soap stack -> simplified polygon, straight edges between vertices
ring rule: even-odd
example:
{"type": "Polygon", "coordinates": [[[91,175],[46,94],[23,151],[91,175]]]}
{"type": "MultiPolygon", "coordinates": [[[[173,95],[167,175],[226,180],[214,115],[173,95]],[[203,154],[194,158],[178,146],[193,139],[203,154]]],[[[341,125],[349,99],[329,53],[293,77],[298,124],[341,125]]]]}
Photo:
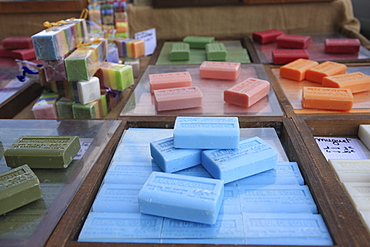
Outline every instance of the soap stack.
{"type": "Polygon", "coordinates": [[[8,37],[3,39],[0,43],[1,43],[0,48],[0,57],[24,60],[32,60],[36,58],[35,50],[32,41],[31,37],[25,37],[21,36],[23,37],[8,37]]]}

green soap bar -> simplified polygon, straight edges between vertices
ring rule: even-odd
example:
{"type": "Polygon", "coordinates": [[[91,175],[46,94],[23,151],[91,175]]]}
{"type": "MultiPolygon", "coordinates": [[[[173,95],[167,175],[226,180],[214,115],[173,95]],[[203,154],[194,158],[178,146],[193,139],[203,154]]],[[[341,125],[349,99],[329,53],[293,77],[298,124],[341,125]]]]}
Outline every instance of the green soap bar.
{"type": "Polygon", "coordinates": [[[37,177],[33,172],[28,165],[23,165],[16,168],[7,171],[0,174],[0,215],[11,211],[25,205],[37,200],[41,198],[42,194],[39,181],[37,177]]]}
{"type": "Polygon", "coordinates": [[[5,151],[4,155],[8,167],[17,167],[26,164],[32,168],[67,168],[80,149],[79,136],[28,136],[26,137],[21,137],[7,149],[5,151]]]}
{"type": "Polygon", "coordinates": [[[210,43],[206,45],[206,52],[207,60],[212,61],[225,61],[227,56],[227,51],[225,45],[222,43],[210,43]]]}
{"type": "Polygon", "coordinates": [[[0,158],[1,160],[4,154],[4,148],[2,142],[0,142],[0,158]]]}
{"type": "Polygon", "coordinates": [[[59,120],[60,119],[73,119],[73,115],[72,106],[74,103],[74,101],[60,100],[59,99],[56,103],[56,107],[59,120]]]}
{"type": "Polygon", "coordinates": [[[85,104],[75,103],[72,105],[73,117],[73,118],[78,119],[92,119],[96,118],[96,113],[94,105],[90,104],[85,104]]]}
{"type": "Polygon", "coordinates": [[[189,43],[190,47],[190,48],[201,49],[205,49],[206,44],[214,42],[215,38],[214,37],[198,36],[188,36],[183,39],[183,42],[188,43],[189,43]]]}
{"type": "Polygon", "coordinates": [[[190,47],[189,43],[173,43],[171,47],[170,56],[170,60],[172,61],[176,61],[189,60],[190,56],[190,47]]]}
{"type": "Polygon", "coordinates": [[[105,118],[108,114],[108,110],[107,99],[106,95],[101,95],[101,100],[103,115],[105,118]]]}

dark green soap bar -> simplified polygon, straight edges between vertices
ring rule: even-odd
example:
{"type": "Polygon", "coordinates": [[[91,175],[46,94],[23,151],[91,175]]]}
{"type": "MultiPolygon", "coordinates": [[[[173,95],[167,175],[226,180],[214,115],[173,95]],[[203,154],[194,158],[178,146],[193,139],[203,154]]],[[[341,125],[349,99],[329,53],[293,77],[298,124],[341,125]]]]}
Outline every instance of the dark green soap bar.
{"type": "Polygon", "coordinates": [[[210,61],[225,61],[227,56],[227,51],[225,45],[222,43],[210,43],[206,45],[206,52],[207,60],[210,61]]]}
{"type": "Polygon", "coordinates": [[[200,36],[188,36],[183,39],[183,42],[188,43],[189,43],[190,47],[190,48],[199,49],[205,49],[206,44],[211,43],[215,41],[215,39],[214,37],[200,36]]]}
{"type": "Polygon", "coordinates": [[[29,166],[25,165],[6,171],[0,174],[0,215],[6,213],[30,203],[39,199],[42,197],[42,193],[39,181],[37,177],[30,168],[29,166]]]}
{"type": "Polygon", "coordinates": [[[190,58],[190,45],[187,43],[181,42],[179,43],[173,43],[171,47],[170,56],[170,60],[173,61],[178,61],[189,60],[190,58]]]}
{"type": "Polygon", "coordinates": [[[80,149],[79,136],[28,136],[26,137],[21,137],[7,149],[5,150],[4,155],[8,167],[17,167],[26,164],[32,168],[67,168],[80,149]]]}

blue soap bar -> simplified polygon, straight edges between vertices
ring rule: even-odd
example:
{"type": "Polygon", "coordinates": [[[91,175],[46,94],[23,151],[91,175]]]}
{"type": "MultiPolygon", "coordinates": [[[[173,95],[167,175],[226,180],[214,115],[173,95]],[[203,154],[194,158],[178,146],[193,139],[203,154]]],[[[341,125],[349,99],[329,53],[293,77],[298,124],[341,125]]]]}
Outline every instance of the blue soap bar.
{"type": "Polygon", "coordinates": [[[239,191],[238,186],[234,185],[226,184],[228,185],[224,185],[224,196],[223,203],[220,210],[220,214],[235,214],[240,215],[242,211],[241,210],[240,204],[239,191]]]}
{"type": "Polygon", "coordinates": [[[202,164],[214,178],[225,180],[224,183],[228,183],[240,179],[257,174],[264,171],[274,168],[276,166],[278,154],[276,150],[260,138],[258,137],[254,137],[240,141],[238,149],[206,150],[202,152],[202,164]]]}
{"type": "Polygon", "coordinates": [[[234,238],[230,239],[226,238],[218,238],[216,239],[161,239],[160,243],[171,244],[196,244],[215,245],[242,245],[246,244],[246,239],[242,238],[234,238]]]}
{"type": "Polygon", "coordinates": [[[129,128],[129,129],[125,131],[120,141],[121,144],[121,142],[133,144],[148,144],[157,140],[158,140],[173,136],[173,129],[165,129],[143,128],[129,128]]]}
{"type": "Polygon", "coordinates": [[[317,208],[312,196],[307,186],[291,185],[269,185],[265,186],[255,185],[248,185],[244,186],[240,186],[239,188],[241,208],[242,212],[255,213],[318,213],[317,208]]]}
{"type": "Polygon", "coordinates": [[[138,200],[137,200],[139,192],[142,186],[140,185],[118,184],[103,184],[98,193],[96,197],[92,206],[92,211],[95,212],[123,213],[140,213],[138,204],[138,200]]]}
{"type": "Polygon", "coordinates": [[[177,117],[175,122],[173,135],[174,139],[174,146],[177,148],[206,149],[229,149],[238,147],[240,138],[240,131],[237,117],[177,117]]]}
{"type": "Polygon", "coordinates": [[[247,239],[248,244],[279,245],[333,245],[333,242],[322,218],[321,215],[315,214],[304,214],[296,213],[292,214],[284,213],[277,214],[255,213],[250,214],[243,214],[245,235],[247,239]]]}
{"type": "Polygon", "coordinates": [[[137,144],[121,143],[123,144],[119,144],[116,150],[112,159],[112,161],[120,162],[124,162],[128,163],[133,162],[146,162],[150,163],[152,159],[150,155],[150,151],[148,147],[149,144],[140,144],[142,145],[137,144]]]}
{"type": "Polygon", "coordinates": [[[201,165],[199,165],[179,171],[174,174],[178,174],[183,175],[194,176],[199,177],[212,178],[212,177],[206,169],[201,165]]]}
{"type": "Polygon", "coordinates": [[[195,166],[201,164],[201,155],[202,149],[179,149],[174,147],[173,137],[167,138],[150,143],[150,150],[151,156],[154,160],[161,168],[164,171],[170,173],[174,172],[195,166]]]}
{"type": "Polygon", "coordinates": [[[157,242],[160,237],[163,222],[163,218],[149,215],[130,213],[110,213],[90,212],[86,220],[78,238],[78,242],[152,242],[157,242]]]}
{"type": "MultiPolygon", "coordinates": [[[[289,162],[289,164],[292,168],[296,176],[298,183],[301,185],[305,184],[304,179],[301,173],[297,163],[295,162],[289,162]]],[[[284,163],[283,161],[282,163],[284,163]]]]}
{"type": "Polygon", "coordinates": [[[143,186],[139,194],[139,205],[141,213],[195,222],[209,224],[215,224],[219,213],[223,198],[224,190],[224,184],[222,180],[189,176],[158,172],[153,172],[143,186]]]}

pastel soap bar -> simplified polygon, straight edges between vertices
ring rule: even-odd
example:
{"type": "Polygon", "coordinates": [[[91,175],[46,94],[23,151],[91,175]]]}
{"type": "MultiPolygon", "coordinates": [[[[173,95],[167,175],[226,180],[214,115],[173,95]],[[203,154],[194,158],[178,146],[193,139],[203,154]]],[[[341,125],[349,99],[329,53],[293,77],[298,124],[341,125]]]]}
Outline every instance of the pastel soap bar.
{"type": "Polygon", "coordinates": [[[227,51],[225,45],[222,43],[215,42],[213,43],[206,44],[205,50],[206,48],[206,54],[207,60],[212,61],[225,61],[227,56],[227,51]]]}
{"type": "Polygon", "coordinates": [[[131,86],[134,82],[133,68],[131,65],[121,64],[109,62],[103,62],[103,63],[98,70],[95,76],[99,78],[100,85],[103,86],[110,88],[110,89],[122,91],[131,86]]]}
{"type": "Polygon", "coordinates": [[[339,178],[341,182],[369,182],[370,180],[370,160],[368,159],[329,159],[329,163],[331,164],[339,178]]]}
{"type": "Polygon", "coordinates": [[[306,49],[309,45],[310,40],[311,42],[311,38],[310,36],[294,35],[288,34],[284,34],[277,37],[276,40],[278,47],[290,48],[301,49],[306,49]]]}
{"type": "Polygon", "coordinates": [[[154,96],[155,106],[157,111],[162,111],[175,110],[193,108],[202,106],[203,94],[200,89],[196,86],[191,86],[189,87],[183,87],[163,89],[158,90],[154,90],[154,96]]]}
{"type": "Polygon", "coordinates": [[[355,207],[359,210],[363,210],[370,211],[370,202],[369,204],[370,198],[370,182],[366,182],[362,183],[358,182],[343,182],[344,186],[348,193],[355,207]]]}
{"type": "Polygon", "coordinates": [[[201,78],[210,79],[231,80],[235,80],[239,77],[241,69],[241,64],[239,63],[227,62],[220,62],[204,61],[200,66],[200,76],[201,78]]]}
{"type": "Polygon", "coordinates": [[[10,37],[4,38],[1,42],[5,49],[22,49],[33,48],[32,38],[27,36],[20,36],[18,37],[10,37]]]}
{"type": "Polygon", "coordinates": [[[99,79],[96,77],[92,77],[90,80],[86,81],[78,81],[77,84],[79,99],[79,103],[86,104],[94,101],[100,99],[100,88],[99,79]]]}
{"type": "Polygon", "coordinates": [[[330,39],[325,39],[325,52],[328,53],[358,53],[360,49],[361,43],[359,39],[353,38],[328,38],[330,39]]]}
{"type": "Polygon", "coordinates": [[[200,36],[186,36],[183,40],[183,42],[188,43],[190,46],[190,48],[201,49],[205,49],[206,44],[211,43],[215,41],[215,39],[214,37],[200,36]]]}
{"type": "Polygon", "coordinates": [[[2,215],[39,199],[42,197],[42,192],[40,187],[40,183],[38,178],[33,172],[28,165],[23,165],[18,167],[1,173],[0,176],[0,215],[2,215]]]}
{"type": "Polygon", "coordinates": [[[9,148],[5,150],[4,156],[8,167],[17,167],[26,164],[32,168],[67,168],[80,149],[80,144],[78,136],[25,136],[27,137],[22,137],[15,141],[9,148]]]}
{"type": "Polygon", "coordinates": [[[161,168],[165,172],[171,173],[188,168],[201,164],[201,149],[179,149],[174,147],[173,137],[169,137],[161,140],[150,143],[150,149],[151,155],[153,159],[161,168]]]}
{"type": "Polygon", "coordinates": [[[322,81],[322,86],[327,87],[342,88],[346,88],[350,89],[352,93],[358,93],[363,92],[370,91],[370,76],[362,73],[360,72],[353,72],[355,73],[350,73],[331,76],[324,77],[322,81]]]}
{"type": "Polygon", "coordinates": [[[154,90],[170,88],[187,87],[192,86],[192,78],[189,72],[187,71],[183,71],[185,72],[175,72],[165,73],[153,74],[149,74],[149,83],[152,94],[154,90]]]}
{"type": "Polygon", "coordinates": [[[320,64],[319,63],[315,61],[301,58],[294,61],[284,65],[280,67],[280,77],[296,81],[301,81],[306,78],[305,77],[306,73],[307,70],[316,66],[320,64]]]}
{"type": "Polygon", "coordinates": [[[277,163],[277,158],[278,154],[276,150],[264,141],[258,137],[253,137],[240,141],[238,148],[230,149],[206,150],[202,152],[202,164],[214,178],[224,180],[225,184],[240,179],[274,168],[277,163]]]}
{"type": "Polygon", "coordinates": [[[366,146],[370,151],[370,125],[364,124],[360,124],[359,127],[358,132],[358,136],[362,142],[366,145],[366,146]]]}
{"type": "Polygon", "coordinates": [[[173,135],[174,139],[174,147],[179,148],[202,149],[212,149],[235,148],[239,147],[240,134],[239,123],[237,117],[177,117],[175,122],[173,135]]]}
{"type": "Polygon", "coordinates": [[[268,94],[270,90],[270,84],[268,81],[256,78],[248,78],[243,81],[224,91],[224,101],[230,104],[241,106],[246,108],[250,107],[256,103],[268,94]]]}
{"type": "Polygon", "coordinates": [[[318,87],[304,87],[302,91],[302,107],[305,108],[332,110],[348,111],[352,109],[353,103],[353,99],[354,101],[353,95],[349,89],[328,88],[318,87]]]}
{"type": "Polygon", "coordinates": [[[156,172],[152,172],[148,179],[140,191],[138,199],[140,211],[145,214],[153,215],[188,221],[209,224],[215,224],[222,204],[224,191],[224,184],[222,180],[174,174],[156,172]]]}
{"type": "Polygon", "coordinates": [[[171,45],[170,56],[170,60],[173,61],[180,61],[189,60],[190,56],[190,45],[187,43],[181,42],[177,42],[179,43],[174,43],[171,45]]]}
{"type": "Polygon", "coordinates": [[[327,76],[332,76],[346,73],[347,67],[346,65],[334,62],[328,61],[326,61],[306,71],[306,80],[322,84],[323,78],[327,76]]]}
{"type": "Polygon", "coordinates": [[[276,41],[276,38],[285,33],[284,32],[284,31],[276,29],[269,29],[271,30],[266,30],[252,33],[252,39],[256,42],[263,44],[274,42],[276,41]]]}
{"type": "Polygon", "coordinates": [[[55,105],[59,97],[59,95],[55,93],[42,93],[39,98],[33,106],[32,109],[33,114],[35,119],[56,119],[58,118],[57,114],[56,107],[55,105]]]}
{"type": "Polygon", "coordinates": [[[298,59],[309,59],[309,55],[307,51],[308,50],[302,49],[275,49],[277,50],[273,50],[272,53],[273,63],[278,65],[279,64],[286,64],[294,61],[298,59]]]}

